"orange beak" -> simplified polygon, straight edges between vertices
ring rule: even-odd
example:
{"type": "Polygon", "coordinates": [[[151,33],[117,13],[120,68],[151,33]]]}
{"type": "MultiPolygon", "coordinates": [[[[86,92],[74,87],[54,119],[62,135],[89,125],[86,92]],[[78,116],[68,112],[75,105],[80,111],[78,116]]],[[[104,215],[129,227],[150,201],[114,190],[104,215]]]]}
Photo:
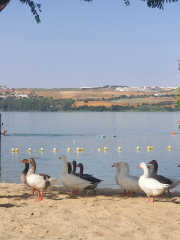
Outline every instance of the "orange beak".
{"type": "Polygon", "coordinates": [[[26,162],[29,163],[29,160],[26,162]]]}
{"type": "Polygon", "coordinates": [[[58,158],[61,159],[61,157],[58,158]]]}
{"type": "Polygon", "coordinates": [[[147,164],[152,164],[151,161],[147,164]]]}
{"type": "Polygon", "coordinates": [[[151,166],[147,166],[148,170],[150,167],[151,166]]]}
{"type": "Polygon", "coordinates": [[[23,163],[23,160],[21,160],[20,163],[23,163]]]}
{"type": "Polygon", "coordinates": [[[180,165],[176,166],[179,167],[180,167],[180,165]]]}
{"type": "Polygon", "coordinates": [[[114,167],[114,163],[113,165],[110,167],[114,167]]]}
{"type": "Polygon", "coordinates": [[[140,167],[140,165],[136,166],[139,167],[140,167]]]}

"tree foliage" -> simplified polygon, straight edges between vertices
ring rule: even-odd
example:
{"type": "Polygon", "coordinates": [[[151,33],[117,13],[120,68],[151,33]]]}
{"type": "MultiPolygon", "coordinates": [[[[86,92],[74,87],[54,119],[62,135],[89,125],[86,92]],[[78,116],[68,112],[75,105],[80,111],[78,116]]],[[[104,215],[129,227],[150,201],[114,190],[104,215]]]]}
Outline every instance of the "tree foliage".
{"type": "MultiPolygon", "coordinates": [[[[25,0],[18,0],[21,2],[26,4],[30,7],[31,11],[34,16],[37,23],[39,23],[41,22],[39,16],[38,11],[41,12],[41,4],[35,3],[33,2],[35,1],[25,0]]],[[[147,2],[147,6],[151,8],[155,8],[164,9],[164,3],[178,2],[178,0],[140,0],[146,2],[147,2]]],[[[10,1],[11,0],[0,0],[0,11],[2,11],[10,1]]],[[[126,6],[130,5],[130,0],[123,0],[126,6]]],[[[85,0],[84,1],[90,2],[93,0],[85,0]]]]}

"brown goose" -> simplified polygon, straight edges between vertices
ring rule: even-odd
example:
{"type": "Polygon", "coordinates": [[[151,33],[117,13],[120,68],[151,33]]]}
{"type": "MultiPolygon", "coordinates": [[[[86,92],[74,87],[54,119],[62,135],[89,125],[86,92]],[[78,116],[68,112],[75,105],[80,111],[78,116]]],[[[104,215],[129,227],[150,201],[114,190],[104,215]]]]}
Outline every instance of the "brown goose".
{"type": "Polygon", "coordinates": [[[38,199],[34,201],[36,201],[38,202],[43,200],[43,192],[46,191],[55,184],[59,182],[59,180],[49,176],[50,175],[42,174],[35,174],[36,167],[36,163],[34,159],[32,158],[31,158],[26,162],[31,164],[31,169],[28,171],[27,176],[27,182],[30,186],[38,191],[38,199]],[[41,192],[41,197],[40,194],[40,190],[41,192]]]}
{"type": "MultiPolygon", "coordinates": [[[[28,187],[32,187],[27,183],[27,178],[26,178],[28,170],[29,170],[29,163],[27,161],[29,160],[26,159],[24,159],[20,161],[20,163],[24,163],[25,165],[25,167],[21,174],[21,180],[24,185],[28,187]]],[[[34,194],[34,190],[33,188],[31,194],[34,194]]]]}

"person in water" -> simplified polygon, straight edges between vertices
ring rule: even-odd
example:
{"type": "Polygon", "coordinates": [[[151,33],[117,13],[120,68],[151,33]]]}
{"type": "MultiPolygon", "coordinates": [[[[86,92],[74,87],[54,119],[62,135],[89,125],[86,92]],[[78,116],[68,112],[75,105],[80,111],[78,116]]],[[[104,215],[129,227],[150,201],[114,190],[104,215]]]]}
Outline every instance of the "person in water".
{"type": "Polygon", "coordinates": [[[3,129],[2,133],[3,135],[8,131],[4,129],[4,126],[3,129]]]}

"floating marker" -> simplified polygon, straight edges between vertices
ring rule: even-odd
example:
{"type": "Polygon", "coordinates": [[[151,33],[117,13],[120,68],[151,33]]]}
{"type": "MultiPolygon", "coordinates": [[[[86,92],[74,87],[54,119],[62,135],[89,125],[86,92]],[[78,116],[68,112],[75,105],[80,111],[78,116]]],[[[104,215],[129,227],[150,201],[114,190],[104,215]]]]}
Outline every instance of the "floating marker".
{"type": "Polygon", "coordinates": [[[171,132],[171,134],[175,134],[175,132],[171,132]]]}
{"type": "Polygon", "coordinates": [[[43,147],[42,149],[41,147],[40,151],[44,151],[43,147]]]}
{"type": "Polygon", "coordinates": [[[80,147],[80,151],[83,151],[85,149],[81,148],[80,147]]]}
{"type": "Polygon", "coordinates": [[[57,148],[54,148],[52,151],[56,152],[57,150],[57,148]]]}
{"type": "Polygon", "coordinates": [[[150,149],[153,150],[153,146],[151,146],[150,149]]]}
{"type": "Polygon", "coordinates": [[[15,151],[18,152],[18,148],[16,148],[15,151]]]}
{"type": "Polygon", "coordinates": [[[76,148],[76,151],[80,151],[80,148],[76,148]]]}
{"type": "Polygon", "coordinates": [[[107,147],[104,147],[104,151],[107,151],[107,147]]]}
{"type": "Polygon", "coordinates": [[[137,146],[136,150],[140,150],[140,148],[141,147],[137,146]]]}
{"type": "Polygon", "coordinates": [[[71,151],[71,148],[67,148],[67,151],[71,151]]]}
{"type": "Polygon", "coordinates": [[[31,151],[31,148],[29,148],[28,151],[31,151]]]}
{"type": "Polygon", "coordinates": [[[73,142],[76,143],[76,141],[73,142]]]}
{"type": "Polygon", "coordinates": [[[166,147],[169,149],[171,149],[171,146],[166,147]]]}
{"type": "Polygon", "coordinates": [[[121,150],[121,146],[120,148],[119,146],[117,150],[121,150]]]}
{"type": "Polygon", "coordinates": [[[148,145],[147,149],[151,149],[150,145],[149,147],[148,145]]]}
{"type": "Polygon", "coordinates": [[[16,149],[12,148],[12,152],[16,151],[14,150],[16,149]]]}
{"type": "Polygon", "coordinates": [[[98,147],[98,151],[101,151],[100,147],[99,149],[98,147]]]}
{"type": "Polygon", "coordinates": [[[117,137],[116,135],[112,135],[112,138],[117,137]]]}
{"type": "Polygon", "coordinates": [[[106,136],[105,135],[101,135],[101,138],[106,138],[106,136]]]}

